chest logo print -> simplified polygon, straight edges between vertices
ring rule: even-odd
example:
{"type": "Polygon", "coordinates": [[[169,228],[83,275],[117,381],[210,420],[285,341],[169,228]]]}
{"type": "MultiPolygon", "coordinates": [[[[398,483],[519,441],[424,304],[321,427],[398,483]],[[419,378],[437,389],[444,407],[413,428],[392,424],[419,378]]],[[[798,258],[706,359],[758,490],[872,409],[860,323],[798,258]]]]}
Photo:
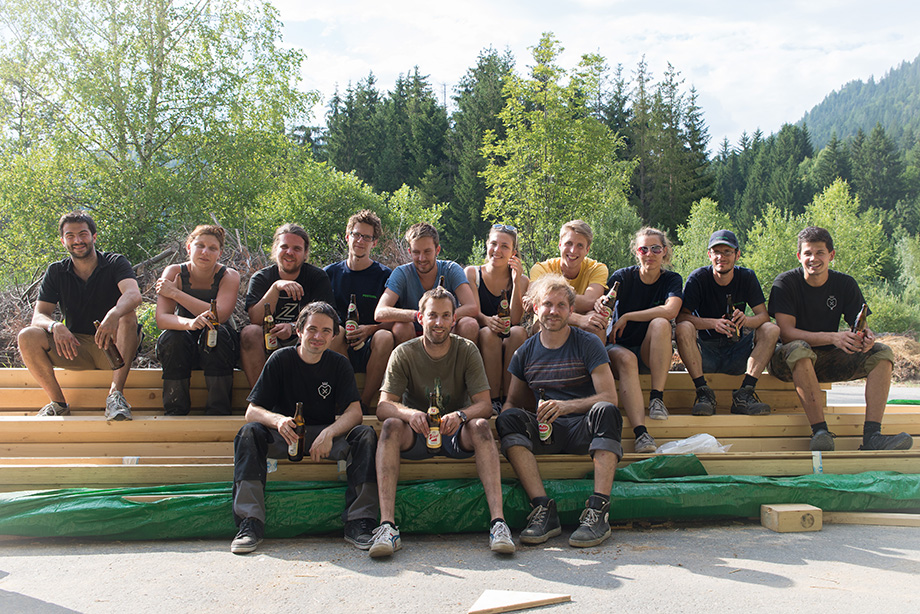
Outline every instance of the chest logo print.
{"type": "Polygon", "coordinates": [[[332,393],[332,389],[331,385],[327,382],[323,382],[318,388],[318,392],[320,396],[324,399],[328,397],[332,393]]]}
{"type": "Polygon", "coordinates": [[[837,305],[838,302],[836,297],[832,295],[828,297],[827,301],[827,305],[828,309],[832,310],[836,309],[837,305]]]}

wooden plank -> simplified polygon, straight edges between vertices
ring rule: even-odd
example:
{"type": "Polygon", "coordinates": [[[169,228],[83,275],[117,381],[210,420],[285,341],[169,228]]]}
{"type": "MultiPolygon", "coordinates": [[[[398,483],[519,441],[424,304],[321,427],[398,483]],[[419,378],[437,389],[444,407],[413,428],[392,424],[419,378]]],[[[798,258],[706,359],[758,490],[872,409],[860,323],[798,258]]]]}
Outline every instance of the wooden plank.
{"type": "Polygon", "coordinates": [[[486,589],[468,611],[468,614],[498,614],[571,601],[571,595],[499,590],[486,589]]]}
{"type": "Polygon", "coordinates": [[[822,509],[806,504],[766,504],[761,506],[761,525],[779,533],[820,531],[822,527],[822,509]]]}
{"type": "Polygon", "coordinates": [[[824,523],[869,525],[880,526],[895,526],[920,527],[920,514],[902,513],[856,512],[826,512],[824,514],[824,523]]]}
{"type": "Polygon", "coordinates": [[[114,457],[137,456],[233,456],[233,441],[211,442],[189,441],[191,442],[81,442],[0,444],[0,457],[99,457],[110,456],[114,457]]]}
{"type": "MultiPolygon", "coordinates": [[[[25,409],[35,412],[48,402],[47,395],[40,388],[0,388],[0,407],[12,409],[25,409]]],[[[94,409],[104,408],[109,388],[63,388],[64,395],[71,407],[75,409],[89,408],[94,409]]],[[[124,396],[132,408],[145,409],[158,409],[162,412],[162,388],[125,388],[124,396]]],[[[203,389],[190,389],[190,396],[192,408],[205,408],[208,392],[203,389]]],[[[234,389],[232,393],[232,405],[235,409],[244,410],[247,405],[248,390],[234,389]]]]}

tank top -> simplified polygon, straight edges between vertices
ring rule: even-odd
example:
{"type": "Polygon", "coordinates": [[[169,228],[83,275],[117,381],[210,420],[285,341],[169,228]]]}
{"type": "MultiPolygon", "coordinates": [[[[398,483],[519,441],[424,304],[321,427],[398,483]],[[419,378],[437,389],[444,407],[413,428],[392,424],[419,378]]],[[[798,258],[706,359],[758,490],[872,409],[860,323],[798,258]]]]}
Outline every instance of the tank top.
{"type": "MultiPolygon", "coordinates": [[[[227,266],[221,265],[215,274],[210,288],[204,289],[191,289],[190,273],[186,264],[180,264],[180,270],[181,290],[190,296],[208,303],[212,300],[217,298],[220,282],[225,273],[227,266]]],[[[177,303],[176,313],[182,317],[191,318],[195,318],[199,314],[193,314],[184,307],[177,303]]]]}
{"type": "MultiPolygon", "coordinates": [[[[480,309],[483,315],[488,316],[496,316],[501,298],[500,294],[496,296],[491,293],[482,281],[481,267],[476,267],[476,279],[480,304],[480,309]]],[[[509,301],[510,299],[510,290],[509,292],[509,301]]]]}

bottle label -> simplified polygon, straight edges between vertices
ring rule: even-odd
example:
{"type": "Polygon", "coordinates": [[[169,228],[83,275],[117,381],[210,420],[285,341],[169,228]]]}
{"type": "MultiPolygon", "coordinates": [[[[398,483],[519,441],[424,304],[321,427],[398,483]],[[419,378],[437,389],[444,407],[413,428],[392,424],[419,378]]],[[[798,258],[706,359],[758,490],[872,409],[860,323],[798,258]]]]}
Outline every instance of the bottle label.
{"type": "Polygon", "coordinates": [[[216,347],[218,338],[218,332],[216,328],[212,328],[208,330],[206,342],[207,346],[212,348],[216,347]]]}
{"type": "Polygon", "coordinates": [[[289,444],[288,451],[288,455],[292,457],[296,456],[298,452],[298,446],[299,440],[297,440],[293,443],[289,444]]]}
{"type": "Polygon", "coordinates": [[[279,346],[278,338],[274,335],[266,332],[265,337],[265,348],[271,351],[276,350],[279,346]]]}
{"type": "Polygon", "coordinates": [[[346,332],[355,332],[358,327],[358,323],[354,320],[350,319],[346,320],[345,327],[346,332]]]}
{"type": "Polygon", "coordinates": [[[508,300],[504,299],[500,301],[499,306],[502,309],[506,310],[509,308],[509,304],[508,300]]]}
{"type": "Polygon", "coordinates": [[[511,318],[509,317],[502,317],[501,320],[504,328],[503,329],[503,333],[507,335],[508,334],[510,333],[511,327],[511,318]]]}
{"type": "Polygon", "coordinates": [[[428,434],[427,440],[427,444],[430,449],[436,449],[441,447],[441,438],[440,429],[437,427],[431,427],[428,434]]]}
{"type": "Polygon", "coordinates": [[[538,422],[538,430],[540,441],[545,443],[552,435],[552,424],[548,422],[538,422]]]}

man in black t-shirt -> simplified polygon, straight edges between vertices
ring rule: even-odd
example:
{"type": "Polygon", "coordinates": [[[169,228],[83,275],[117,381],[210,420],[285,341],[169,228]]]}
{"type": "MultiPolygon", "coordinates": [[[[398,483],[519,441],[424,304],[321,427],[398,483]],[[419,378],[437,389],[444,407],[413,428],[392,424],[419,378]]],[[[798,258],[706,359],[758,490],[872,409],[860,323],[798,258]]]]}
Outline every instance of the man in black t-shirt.
{"type": "Polygon", "coordinates": [[[769,366],[770,373],[784,381],[793,381],[812,429],[810,449],[814,451],[834,451],[834,434],[830,432],[824,417],[824,408],[818,400],[820,392],[819,382],[831,382],[865,378],[866,417],[861,449],[876,450],[908,449],[913,445],[911,436],[903,432],[896,435],[883,435],[880,430],[887,399],[893,362],[893,353],[889,347],[875,342],[875,335],[867,327],[863,332],[839,331],[841,316],[851,325],[855,322],[865,300],[854,278],[828,268],[835,255],[831,234],[826,229],[812,226],[804,229],[798,234],[797,258],[803,267],[780,274],[775,280],[770,293],[769,310],[779,327],[784,344],[775,351],[769,366]]]}
{"type": "Polygon", "coordinates": [[[328,277],[321,269],[306,262],[309,252],[310,241],[308,233],[298,224],[284,224],[274,232],[271,257],[276,263],[258,271],[250,278],[245,306],[251,322],[241,330],[241,365],[251,386],[255,385],[266,359],[266,342],[262,329],[265,312],[265,305],[269,305],[274,321],[271,333],[277,340],[279,348],[297,344],[297,340],[294,323],[303,307],[316,300],[334,304],[333,290],[328,277]]]}
{"type": "Polygon", "coordinates": [[[711,234],[707,253],[712,265],[697,269],[689,275],[684,289],[682,309],[677,319],[676,338],[679,353],[696,387],[696,396],[692,415],[714,415],[716,405],[715,392],[706,384],[705,373],[721,373],[745,376],[739,388],[732,392],[731,414],[764,415],[771,413],[769,405],[760,401],[753,389],[772,355],[779,337],[779,327],[771,322],[759,282],[753,270],[736,266],[740,251],[735,233],[724,229],[711,234]],[[745,306],[750,306],[754,316],[746,316],[745,306]]]}
{"type": "Polygon", "coordinates": [[[377,323],[374,318],[374,312],[391,273],[391,269],[371,259],[371,251],[377,244],[382,232],[381,219],[371,210],[362,210],[349,218],[346,230],[348,253],[347,259],[327,266],[324,270],[331,282],[335,299],[335,306],[342,322],[347,322],[350,299],[354,294],[358,313],[358,326],[352,331],[344,330],[334,339],[332,349],[348,357],[355,371],[366,373],[362,397],[362,410],[367,414],[374,413],[371,409],[379,392],[389,357],[395,344],[391,330],[393,323],[377,323]]]}
{"type": "Polygon", "coordinates": [[[270,356],[248,399],[245,423],[234,440],[233,514],[240,531],[231,544],[231,552],[241,554],[254,551],[262,540],[266,514],[264,494],[267,471],[266,458],[287,458],[289,446],[298,443],[293,418],[297,401],[303,403],[302,413],[305,424],[305,447],[311,460],[347,460],[347,487],[342,518],[345,525],[345,540],[366,551],[370,546],[378,512],[375,460],[376,434],[371,426],[363,425],[358,393],[353,372],[346,358],[327,349],[339,328],[338,317],[331,305],[324,302],[314,302],[305,307],[296,321],[295,329],[301,340],[300,345],[279,349],[270,356]]]}
{"type": "Polygon", "coordinates": [[[69,414],[68,404],[53,372],[54,366],[69,369],[112,369],[114,365],[107,356],[106,349],[115,346],[123,359],[125,365],[114,369],[109,394],[106,400],[105,415],[107,420],[131,420],[130,406],[124,398],[123,391],[130,367],[138,347],[138,326],[135,308],[141,304],[141,296],[133,269],[123,255],[95,250],[96,228],[94,221],[81,210],[63,215],[59,222],[61,242],[71,256],[50,265],[41,284],[30,326],[20,331],[18,338],[19,349],[26,367],[48,395],[50,402],[38,412],[38,416],[58,416],[69,414]],[[55,306],[60,306],[64,322],[53,319],[55,306]],[[100,324],[97,331],[93,323],[98,320],[100,324]]]}

